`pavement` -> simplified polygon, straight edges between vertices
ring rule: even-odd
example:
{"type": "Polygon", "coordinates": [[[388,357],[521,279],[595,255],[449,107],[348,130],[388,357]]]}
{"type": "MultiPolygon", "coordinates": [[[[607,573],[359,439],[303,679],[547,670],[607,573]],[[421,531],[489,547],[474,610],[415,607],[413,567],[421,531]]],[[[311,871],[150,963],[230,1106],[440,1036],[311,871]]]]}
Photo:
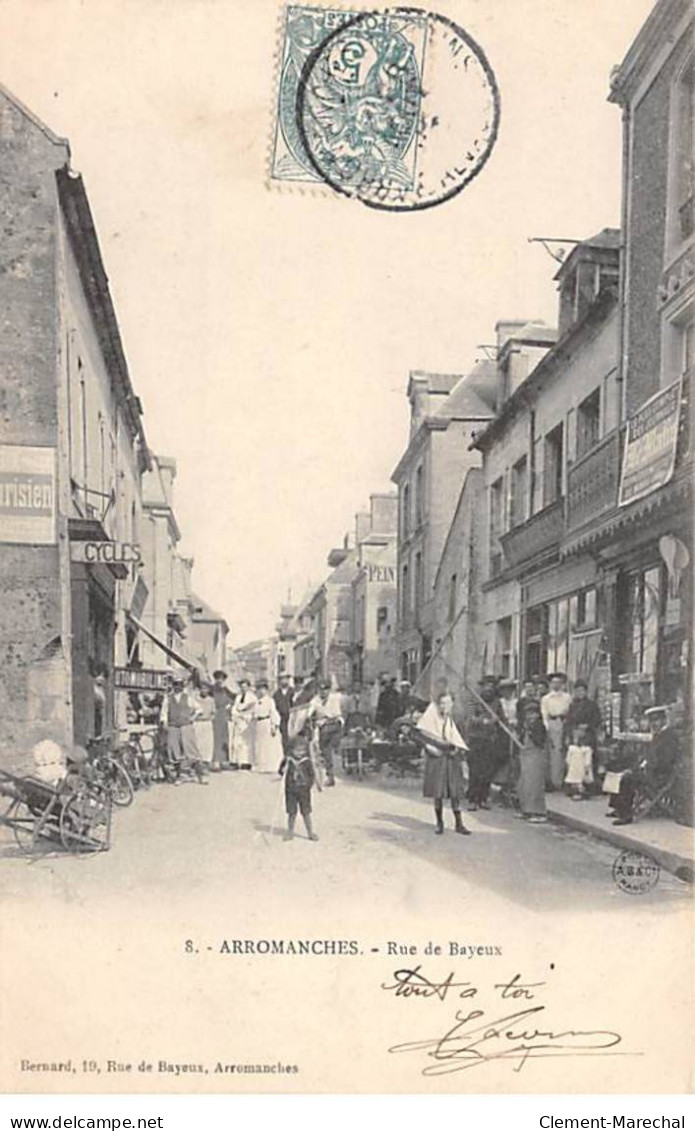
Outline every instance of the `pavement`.
{"type": "Polygon", "coordinates": [[[577,802],[562,793],[551,793],[546,796],[546,803],[549,815],[553,821],[570,828],[577,829],[623,849],[630,849],[649,855],[659,863],[660,867],[689,882],[693,880],[695,848],[695,835],[693,829],[662,817],[647,817],[630,825],[615,827],[607,813],[607,798],[601,795],[577,802]]]}

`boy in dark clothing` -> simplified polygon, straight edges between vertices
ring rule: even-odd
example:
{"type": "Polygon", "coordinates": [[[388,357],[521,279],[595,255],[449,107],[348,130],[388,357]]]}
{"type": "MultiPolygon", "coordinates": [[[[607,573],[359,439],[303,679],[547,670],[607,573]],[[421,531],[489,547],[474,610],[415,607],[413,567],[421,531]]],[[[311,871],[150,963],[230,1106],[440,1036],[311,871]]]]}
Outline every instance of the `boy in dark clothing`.
{"type": "Polygon", "coordinates": [[[314,766],[311,754],[310,735],[305,728],[302,732],[289,742],[288,750],[280,766],[280,775],[285,775],[285,798],[288,826],[284,837],[286,841],[293,839],[297,812],[301,812],[309,840],[318,841],[318,837],[313,830],[311,814],[311,789],[317,782],[314,766]]]}

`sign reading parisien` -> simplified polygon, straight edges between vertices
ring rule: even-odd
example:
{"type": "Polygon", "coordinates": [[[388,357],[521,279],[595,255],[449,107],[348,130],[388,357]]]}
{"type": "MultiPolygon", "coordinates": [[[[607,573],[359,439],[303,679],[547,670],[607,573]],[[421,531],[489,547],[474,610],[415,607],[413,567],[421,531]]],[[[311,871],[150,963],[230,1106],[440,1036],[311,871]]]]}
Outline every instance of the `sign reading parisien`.
{"type": "Polygon", "coordinates": [[[625,506],[643,497],[669,481],[674,471],[681,396],[681,380],[649,399],[628,422],[619,495],[619,506],[625,506]]]}
{"type": "Polygon", "coordinates": [[[56,543],[56,530],[55,449],[0,445],[0,542],[36,545],[49,545],[56,543]]]}
{"type": "Polygon", "coordinates": [[[71,543],[70,554],[72,561],[88,564],[127,565],[139,564],[142,559],[141,550],[139,544],[123,542],[105,541],[76,541],[71,543]]]}

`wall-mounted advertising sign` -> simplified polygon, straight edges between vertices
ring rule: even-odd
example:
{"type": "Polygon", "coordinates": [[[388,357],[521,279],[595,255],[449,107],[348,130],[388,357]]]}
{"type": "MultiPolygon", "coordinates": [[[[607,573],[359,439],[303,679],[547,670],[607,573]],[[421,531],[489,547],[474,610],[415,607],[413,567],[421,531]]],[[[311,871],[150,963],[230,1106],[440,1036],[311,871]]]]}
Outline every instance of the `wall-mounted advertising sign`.
{"type": "Polygon", "coordinates": [[[55,449],[0,445],[0,543],[10,543],[36,545],[49,545],[56,543],[56,488],[55,449]]]}
{"type": "Polygon", "coordinates": [[[681,384],[680,380],[649,399],[628,422],[619,495],[619,506],[625,506],[647,495],[670,480],[674,472],[681,397],[681,384]]]}
{"type": "Polygon", "coordinates": [[[170,674],[167,670],[159,669],[143,669],[116,667],[113,672],[116,690],[135,692],[147,692],[166,691],[169,684],[170,674]]]}
{"type": "Polygon", "coordinates": [[[73,541],[70,548],[72,561],[93,565],[99,564],[110,565],[138,565],[142,559],[140,544],[133,543],[109,541],[73,541]]]}

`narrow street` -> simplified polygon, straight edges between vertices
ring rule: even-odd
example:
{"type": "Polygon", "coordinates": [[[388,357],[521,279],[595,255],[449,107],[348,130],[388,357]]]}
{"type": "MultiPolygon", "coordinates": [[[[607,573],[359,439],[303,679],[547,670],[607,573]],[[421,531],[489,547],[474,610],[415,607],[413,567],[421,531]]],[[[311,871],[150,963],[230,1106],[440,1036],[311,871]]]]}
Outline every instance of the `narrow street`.
{"type": "MultiPolygon", "coordinates": [[[[405,904],[426,913],[439,907],[442,898],[505,903],[531,912],[560,911],[579,906],[634,911],[635,902],[616,889],[610,872],[618,849],[553,824],[534,826],[515,820],[510,811],[497,808],[463,816],[472,836],[455,836],[450,811],[446,813],[446,835],[435,837],[430,803],[421,798],[419,783],[339,778],[336,788],[313,794],[315,826],[321,840],[315,844],[307,841],[300,817],[294,842],[284,843],[285,815],[281,781],[273,775],[229,773],[211,776],[208,787],[186,782],[177,789],[163,784],[137,794],[132,807],[114,810],[112,848],[108,853],[80,858],[56,853],[28,864],[5,829],[1,848],[6,899],[31,900],[88,900],[91,909],[133,899],[210,904],[225,894],[259,903],[292,884],[301,892],[305,910],[344,908],[352,901],[378,900],[380,908],[399,917],[405,904]]],[[[655,890],[640,899],[640,908],[656,912],[690,897],[689,887],[664,872],[655,890]]]]}

